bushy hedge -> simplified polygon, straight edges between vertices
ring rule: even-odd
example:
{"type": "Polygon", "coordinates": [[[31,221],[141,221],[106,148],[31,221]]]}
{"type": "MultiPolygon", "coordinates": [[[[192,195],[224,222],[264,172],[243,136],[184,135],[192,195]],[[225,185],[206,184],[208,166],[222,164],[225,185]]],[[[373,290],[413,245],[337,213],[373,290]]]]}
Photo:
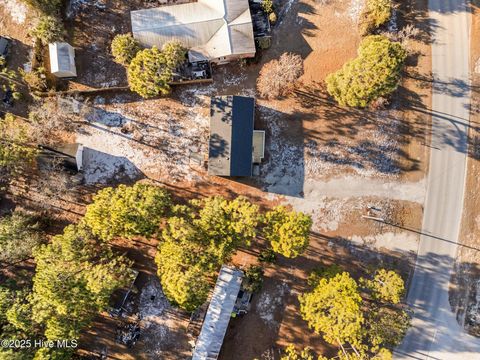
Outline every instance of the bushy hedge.
{"type": "Polygon", "coordinates": [[[358,52],[358,57],[348,62],[338,71],[328,76],[326,80],[328,93],[342,106],[349,106],[362,108],[367,106],[373,101],[381,97],[387,96],[397,89],[400,78],[401,71],[404,65],[407,55],[406,51],[400,43],[390,41],[387,37],[379,35],[367,36],[361,43],[358,52]]]}

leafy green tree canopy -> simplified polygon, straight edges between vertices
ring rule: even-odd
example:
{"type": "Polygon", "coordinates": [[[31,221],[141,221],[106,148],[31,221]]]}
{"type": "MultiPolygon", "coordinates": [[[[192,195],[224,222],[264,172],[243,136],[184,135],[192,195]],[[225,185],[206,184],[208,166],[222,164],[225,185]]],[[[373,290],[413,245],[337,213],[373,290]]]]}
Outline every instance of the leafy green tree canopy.
{"type": "Polygon", "coordinates": [[[132,34],[128,33],[126,34],[122,34],[116,35],[112,41],[111,46],[111,51],[114,58],[116,62],[125,66],[128,66],[136,55],[140,50],[140,46],[137,40],[133,38],[132,34]]]}
{"type": "Polygon", "coordinates": [[[182,52],[184,51],[178,43],[164,44],[164,50],[161,51],[154,47],[150,49],[145,49],[138,52],[131,62],[128,68],[128,80],[132,91],[134,91],[144,98],[149,98],[170,93],[170,88],[169,84],[172,80],[173,76],[173,70],[186,58],[181,56],[182,52]]]}
{"type": "Polygon", "coordinates": [[[188,311],[192,311],[203,303],[206,299],[210,285],[209,279],[240,245],[248,245],[255,235],[258,222],[258,207],[241,197],[229,201],[220,197],[212,197],[201,200],[191,200],[188,206],[177,206],[173,208],[174,216],[169,218],[163,231],[157,254],[155,259],[158,267],[158,274],[163,288],[167,297],[171,302],[188,311]]]}
{"type": "Polygon", "coordinates": [[[268,212],[265,217],[266,226],[264,228],[263,233],[265,237],[271,244],[274,251],[283,255],[289,258],[294,258],[298,256],[308,247],[310,230],[312,225],[312,221],[310,216],[300,212],[290,211],[285,207],[279,206],[268,212]]]}
{"type": "Polygon", "coordinates": [[[344,272],[331,278],[325,278],[320,280],[317,285],[312,291],[299,296],[300,306],[300,310],[302,317],[315,332],[321,334],[327,342],[337,345],[347,343],[358,345],[361,340],[364,318],[361,309],[361,304],[362,300],[359,293],[356,281],[347,273],[344,272]]]}
{"type": "Polygon", "coordinates": [[[107,307],[110,296],[115,289],[125,285],[131,280],[132,276],[130,269],[131,262],[121,256],[116,256],[106,243],[95,240],[87,227],[82,224],[67,226],[62,235],[55,236],[50,244],[40,246],[34,253],[36,264],[36,273],[33,279],[33,291],[31,300],[32,308],[32,320],[44,328],[44,335],[48,340],[65,339],[78,339],[81,330],[88,325],[95,315],[107,307]]]}
{"type": "Polygon", "coordinates": [[[363,280],[367,288],[371,290],[373,298],[377,300],[388,302],[394,304],[399,303],[405,292],[404,281],[398,273],[394,271],[383,269],[379,269],[371,280],[363,280]]]}
{"type": "Polygon", "coordinates": [[[358,50],[358,57],[346,63],[341,70],[329,75],[326,79],[328,93],[341,105],[364,108],[372,102],[380,97],[388,96],[397,89],[401,74],[407,55],[406,51],[400,43],[391,41],[386,37],[382,35],[375,35],[367,37],[362,41],[358,50]]]}
{"type": "Polygon", "coordinates": [[[158,229],[161,220],[169,209],[171,204],[171,200],[170,196],[165,189],[153,185],[137,183],[132,186],[121,185],[116,188],[106,188],[99,191],[93,198],[93,203],[87,206],[85,217],[85,222],[91,229],[93,234],[106,241],[116,237],[120,237],[131,238],[137,236],[152,236],[158,229]]]}

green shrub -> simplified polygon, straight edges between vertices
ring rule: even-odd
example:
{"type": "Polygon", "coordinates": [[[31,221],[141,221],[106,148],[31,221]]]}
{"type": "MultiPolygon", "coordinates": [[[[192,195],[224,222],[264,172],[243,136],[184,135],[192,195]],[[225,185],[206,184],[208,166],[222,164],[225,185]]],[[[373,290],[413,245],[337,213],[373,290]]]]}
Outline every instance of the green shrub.
{"type": "Polygon", "coordinates": [[[174,69],[180,64],[186,61],[187,49],[183,47],[181,43],[177,41],[171,41],[164,44],[162,48],[162,52],[163,52],[166,58],[168,66],[174,69]]]}
{"type": "Polygon", "coordinates": [[[178,63],[175,63],[175,58],[178,62],[178,53],[173,53],[161,51],[154,47],[152,48],[139,51],[128,67],[128,80],[131,90],[137,93],[144,98],[149,98],[170,93],[170,88],[169,83],[172,81],[174,68],[178,66],[178,63]]]}
{"type": "Polygon", "coordinates": [[[380,97],[384,97],[390,94],[397,89],[401,74],[407,55],[406,51],[400,43],[393,42],[384,36],[378,35],[366,37],[361,43],[358,52],[358,57],[346,63],[341,70],[329,75],[326,79],[328,93],[335,98],[340,105],[364,108],[372,102],[380,97]]]}
{"type": "Polygon", "coordinates": [[[276,255],[273,249],[269,248],[262,250],[259,255],[258,258],[260,262],[273,263],[276,261],[276,255]]]}
{"type": "Polygon", "coordinates": [[[274,25],[277,21],[277,17],[276,13],[272,11],[269,15],[268,17],[270,24],[274,25]]]}
{"type": "Polygon", "coordinates": [[[272,40],[271,42],[271,37],[267,36],[266,37],[262,37],[257,40],[259,48],[264,50],[270,48],[271,46],[272,40]]]}
{"type": "Polygon", "coordinates": [[[40,19],[36,26],[31,30],[30,35],[40,40],[42,44],[47,45],[47,44],[63,40],[65,35],[65,29],[62,21],[59,17],[50,15],[43,15],[40,19]]]}
{"type": "Polygon", "coordinates": [[[371,33],[375,29],[389,21],[391,16],[392,10],[392,0],[367,0],[365,4],[364,8],[360,17],[360,32],[364,35],[371,33]]]}
{"type": "Polygon", "coordinates": [[[263,278],[264,272],[262,267],[257,265],[251,265],[246,269],[245,274],[245,282],[243,286],[245,290],[252,293],[257,291],[260,290],[263,284],[263,278]]]}
{"type": "Polygon", "coordinates": [[[140,46],[137,40],[129,33],[127,34],[122,34],[116,35],[112,41],[111,46],[111,51],[115,61],[116,62],[125,66],[128,66],[136,55],[140,50],[140,46]]]}
{"type": "Polygon", "coordinates": [[[269,14],[273,12],[273,1],[271,0],[262,0],[261,4],[262,8],[263,9],[265,13],[269,14]]]}

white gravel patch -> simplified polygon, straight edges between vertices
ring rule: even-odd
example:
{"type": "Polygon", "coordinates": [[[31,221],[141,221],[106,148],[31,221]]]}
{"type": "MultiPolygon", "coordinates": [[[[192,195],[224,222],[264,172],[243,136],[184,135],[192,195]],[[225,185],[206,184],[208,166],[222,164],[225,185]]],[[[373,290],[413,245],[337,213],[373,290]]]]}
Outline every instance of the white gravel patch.
{"type": "Polygon", "coordinates": [[[0,6],[3,6],[5,9],[10,15],[13,21],[18,24],[22,24],[25,22],[27,13],[27,6],[23,3],[18,0],[0,0],[0,6]]]}
{"type": "Polygon", "coordinates": [[[351,0],[349,8],[347,12],[348,17],[356,24],[359,22],[359,19],[364,6],[365,0],[351,0]]]}
{"type": "Polygon", "coordinates": [[[260,297],[256,305],[256,311],[259,315],[262,320],[267,324],[271,326],[276,326],[279,324],[274,320],[274,315],[277,308],[282,305],[283,300],[283,296],[290,291],[288,284],[282,283],[277,285],[273,291],[269,292],[265,291],[261,293],[260,297]]]}
{"type": "Polygon", "coordinates": [[[195,168],[198,163],[192,165],[191,154],[195,153],[202,157],[206,154],[208,147],[208,118],[202,114],[200,105],[193,104],[193,106],[178,114],[168,108],[162,110],[160,101],[145,101],[137,105],[117,103],[107,106],[103,105],[101,101],[97,101],[96,109],[86,116],[90,121],[90,126],[84,126],[77,134],[77,142],[83,144],[85,149],[84,166],[85,182],[89,184],[98,183],[104,183],[112,179],[126,177],[134,178],[143,175],[157,179],[163,179],[173,182],[185,180],[189,181],[198,179],[199,175],[195,168]]]}
{"type": "Polygon", "coordinates": [[[395,251],[408,252],[417,252],[418,246],[418,235],[413,233],[407,232],[400,232],[396,233],[390,232],[380,234],[362,237],[354,235],[349,239],[356,244],[378,249],[384,248],[395,251]]]}

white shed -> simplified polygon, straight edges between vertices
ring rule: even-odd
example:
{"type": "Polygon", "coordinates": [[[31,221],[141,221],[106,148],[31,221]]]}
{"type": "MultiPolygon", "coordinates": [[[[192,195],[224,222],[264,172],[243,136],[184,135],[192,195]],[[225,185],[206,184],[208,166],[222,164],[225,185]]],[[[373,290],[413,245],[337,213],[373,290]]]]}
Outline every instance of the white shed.
{"type": "Polygon", "coordinates": [[[63,42],[57,42],[49,44],[50,69],[52,74],[60,78],[76,77],[77,75],[75,64],[75,53],[73,47],[67,43],[63,42]]]}

